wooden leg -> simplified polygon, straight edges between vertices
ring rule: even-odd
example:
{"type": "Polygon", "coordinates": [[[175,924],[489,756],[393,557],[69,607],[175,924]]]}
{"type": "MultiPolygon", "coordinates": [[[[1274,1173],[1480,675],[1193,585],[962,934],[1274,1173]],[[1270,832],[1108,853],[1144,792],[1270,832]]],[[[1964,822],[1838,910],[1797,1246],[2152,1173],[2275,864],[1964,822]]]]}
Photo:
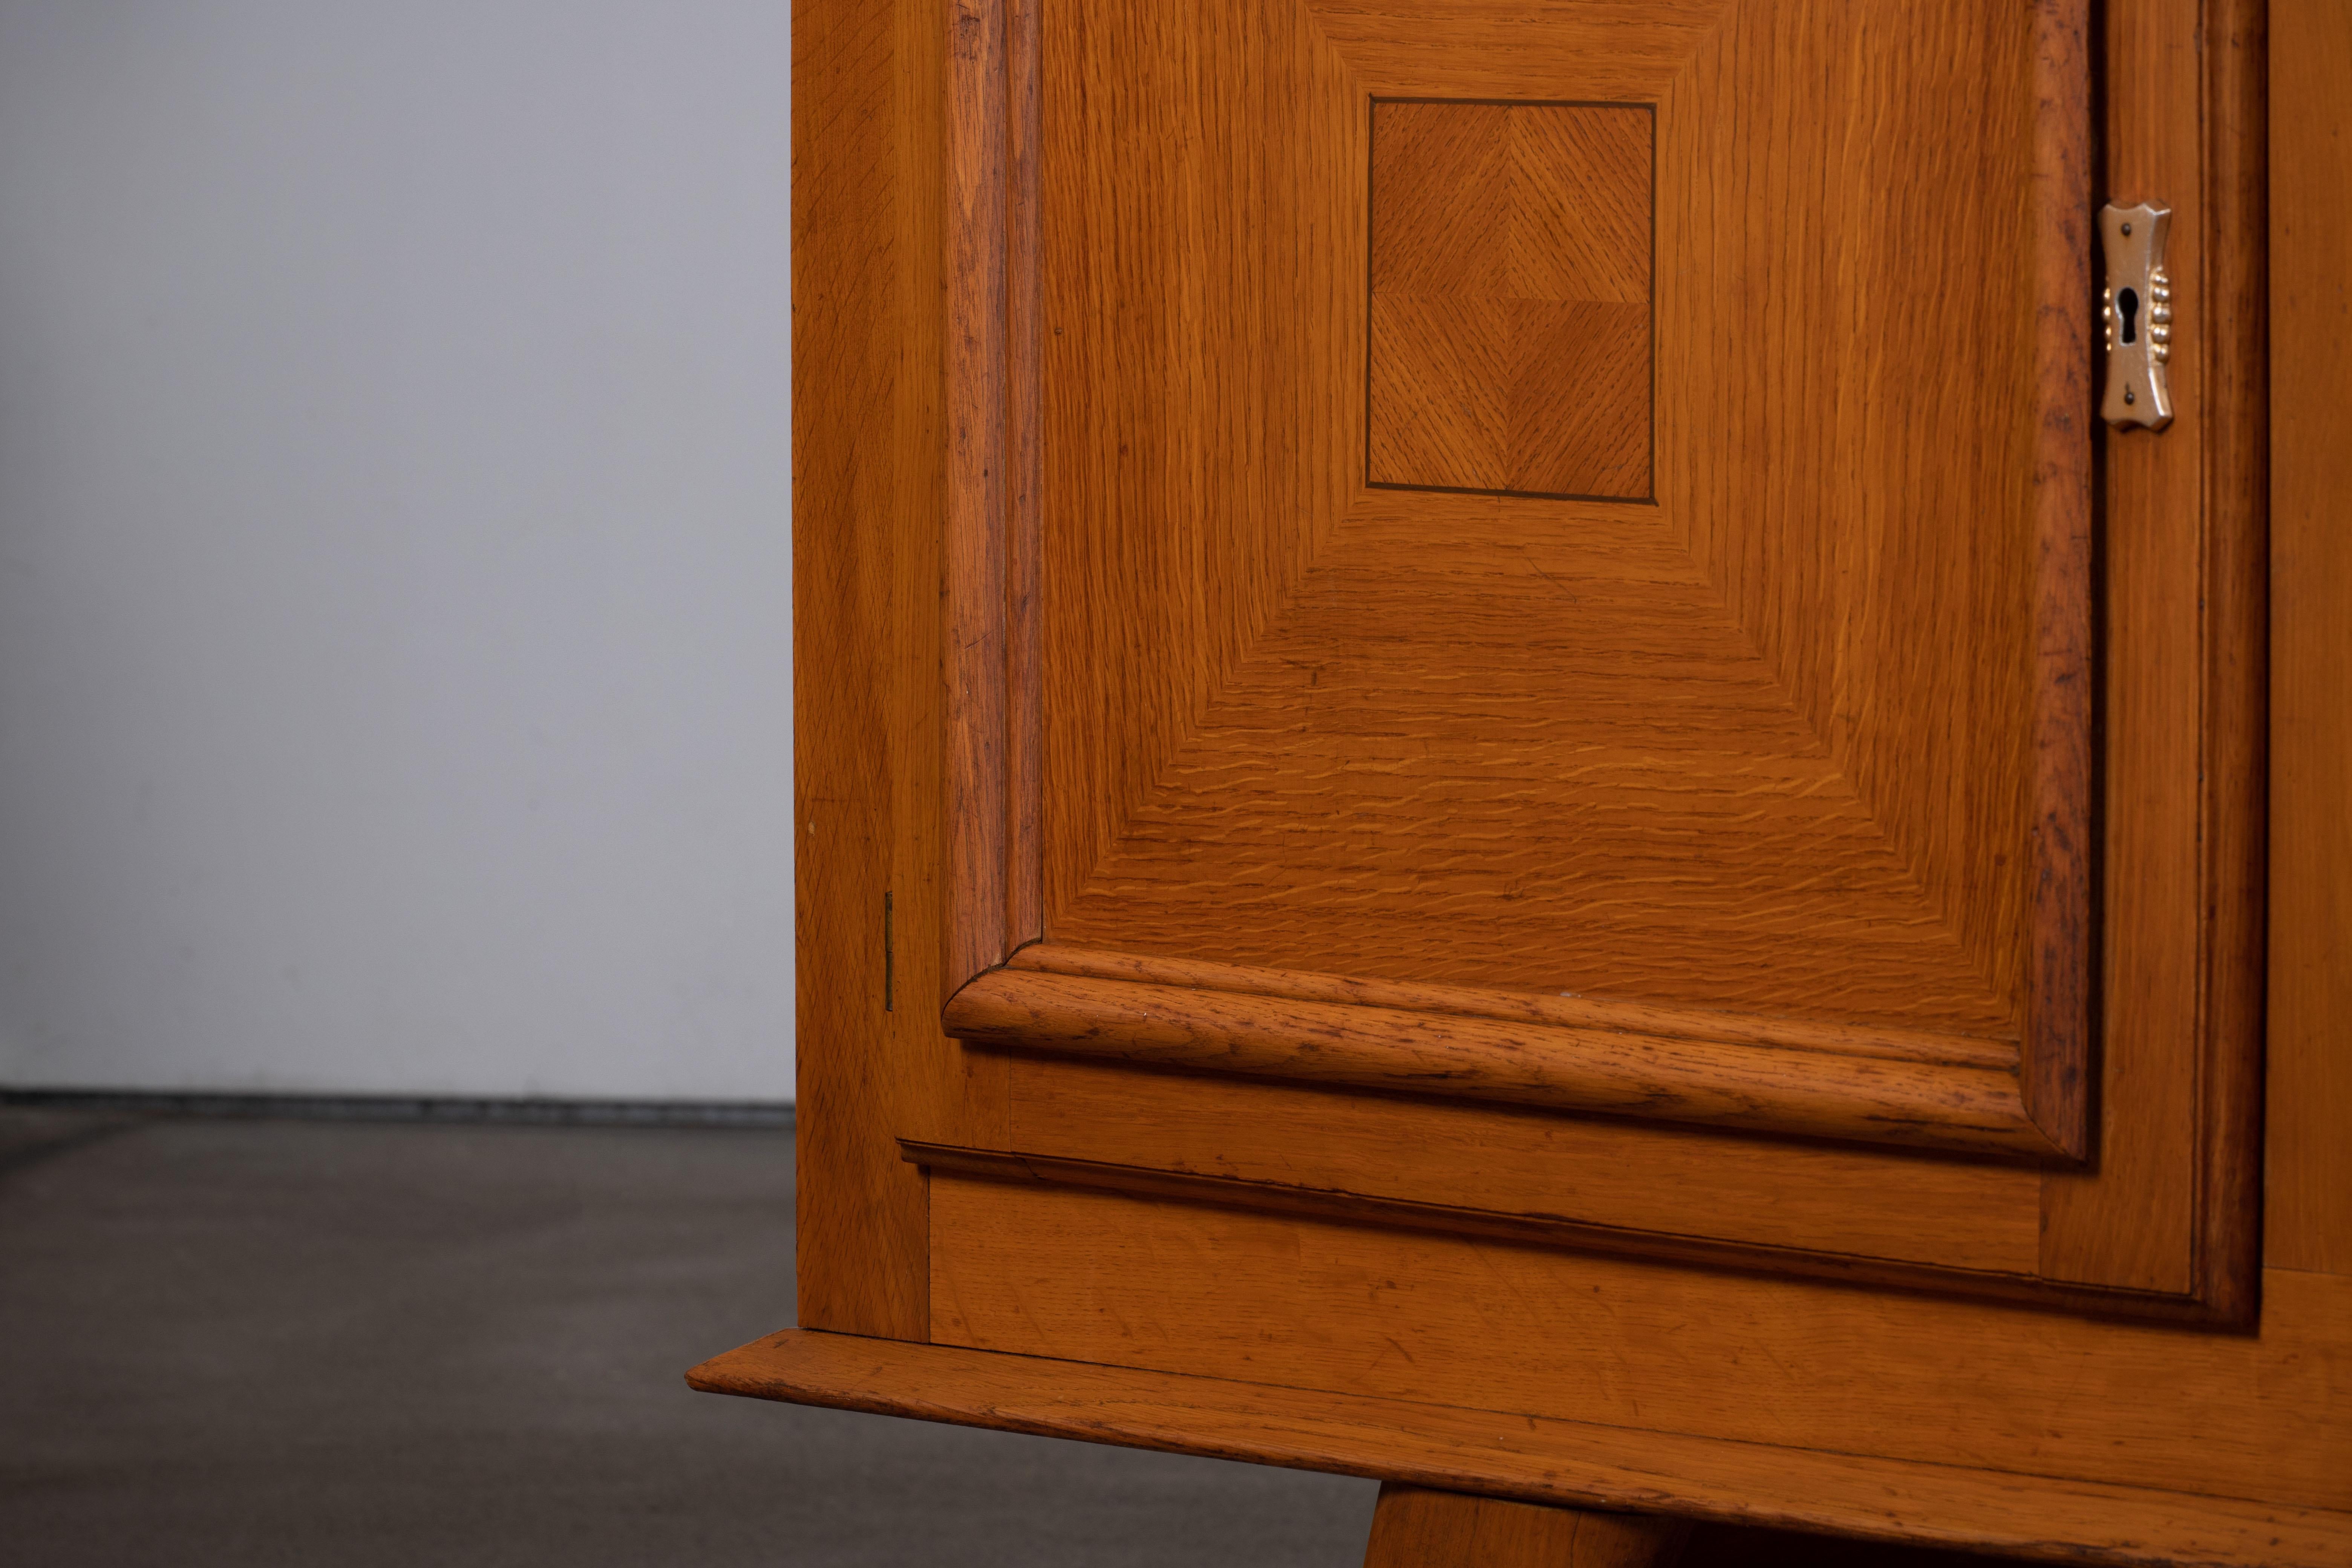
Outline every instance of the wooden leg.
{"type": "Polygon", "coordinates": [[[1384,1483],[1380,1490],[1364,1568],[1672,1568],[1690,1531],[1687,1523],[1652,1516],[1583,1511],[1384,1483]]]}

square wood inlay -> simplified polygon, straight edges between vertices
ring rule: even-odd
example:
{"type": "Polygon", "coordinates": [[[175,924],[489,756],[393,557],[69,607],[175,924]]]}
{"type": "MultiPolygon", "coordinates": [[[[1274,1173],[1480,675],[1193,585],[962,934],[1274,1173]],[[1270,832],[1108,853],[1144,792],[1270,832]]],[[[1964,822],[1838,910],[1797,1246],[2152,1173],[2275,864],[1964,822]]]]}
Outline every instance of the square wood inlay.
{"type": "Polygon", "coordinates": [[[1652,276],[1654,114],[1648,106],[1374,100],[1372,107],[1367,480],[1376,486],[1643,500],[1652,495],[1652,276]]]}

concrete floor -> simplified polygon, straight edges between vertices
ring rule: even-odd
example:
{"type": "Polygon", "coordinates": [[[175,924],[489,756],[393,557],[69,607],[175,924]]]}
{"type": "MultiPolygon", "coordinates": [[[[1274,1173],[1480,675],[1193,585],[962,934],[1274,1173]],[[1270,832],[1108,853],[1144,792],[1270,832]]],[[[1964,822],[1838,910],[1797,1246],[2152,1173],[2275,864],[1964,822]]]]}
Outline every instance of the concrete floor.
{"type": "Polygon", "coordinates": [[[792,1145],[785,1132],[143,1119],[0,1110],[0,1560],[14,1568],[132,1564],[600,1564],[1015,1565],[1286,1565],[1349,1568],[1360,1562],[1375,1490],[1370,1482],[692,1394],[680,1380],[689,1363],[792,1321],[792,1145]]]}
{"type": "MultiPolygon", "coordinates": [[[[975,1568],[1356,1568],[1377,1489],[1368,1481],[698,1394],[681,1383],[688,1364],[792,1321],[793,1160],[790,1134],[777,1131],[176,1119],[0,1107],[0,1565],[6,1567],[529,1564],[975,1568]]],[[[1715,1528],[1695,1537],[1682,1568],[1967,1568],[1978,1559],[1715,1528]]]]}

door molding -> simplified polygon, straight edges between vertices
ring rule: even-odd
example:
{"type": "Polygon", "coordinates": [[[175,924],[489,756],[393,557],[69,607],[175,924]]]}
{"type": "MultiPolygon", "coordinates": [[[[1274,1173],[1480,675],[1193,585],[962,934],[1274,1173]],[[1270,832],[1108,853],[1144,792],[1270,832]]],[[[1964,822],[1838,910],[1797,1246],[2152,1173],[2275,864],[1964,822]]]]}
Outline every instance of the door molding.
{"type": "Polygon", "coordinates": [[[974,1045],[1106,1057],[1140,1063],[1664,1120],[1753,1131],[1848,1140],[2036,1161],[2063,1157],[2026,1110],[2013,1042],[1747,1016],[1704,1010],[1365,981],[1187,961],[1160,960],[1034,944],[959,990],[943,1015],[948,1032],[974,1045]]]}

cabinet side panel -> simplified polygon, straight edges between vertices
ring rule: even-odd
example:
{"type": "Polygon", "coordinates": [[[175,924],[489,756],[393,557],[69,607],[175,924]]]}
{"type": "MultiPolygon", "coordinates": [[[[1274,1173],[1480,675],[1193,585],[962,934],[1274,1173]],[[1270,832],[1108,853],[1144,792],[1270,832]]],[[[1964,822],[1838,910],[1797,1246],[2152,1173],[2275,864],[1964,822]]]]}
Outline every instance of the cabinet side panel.
{"type": "Polygon", "coordinates": [[[2352,425],[2344,398],[2345,344],[2352,339],[2352,11],[2336,0],[2271,0],[2273,466],[2273,470],[2272,906],[2266,1261],[2273,1267],[2352,1275],[2352,425]]]}
{"type": "Polygon", "coordinates": [[[794,582],[799,1004],[799,1320],[804,1326],[915,1339],[929,1331],[925,1179],[897,1158],[894,1133],[932,1124],[954,1074],[953,1049],[936,1027],[942,951],[938,520],[942,500],[940,282],[943,16],[935,0],[803,0],[794,9],[794,582]]]}

